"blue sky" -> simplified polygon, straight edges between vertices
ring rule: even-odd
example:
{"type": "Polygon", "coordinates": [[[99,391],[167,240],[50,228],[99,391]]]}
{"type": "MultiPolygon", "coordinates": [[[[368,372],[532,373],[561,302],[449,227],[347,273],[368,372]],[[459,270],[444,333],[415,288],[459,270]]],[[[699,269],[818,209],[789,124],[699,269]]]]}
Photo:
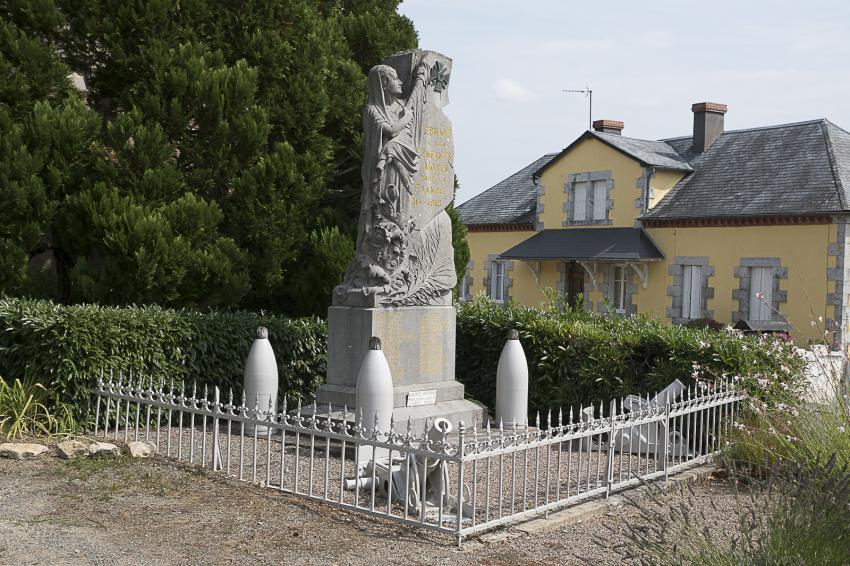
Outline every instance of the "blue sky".
{"type": "Polygon", "coordinates": [[[850,131],[850,2],[799,1],[793,2],[688,2],[680,1],[582,2],[547,0],[405,0],[399,10],[412,19],[420,35],[420,47],[441,52],[454,59],[447,112],[454,124],[456,173],[462,186],[456,202],[466,201],[544,154],[560,150],[587,129],[587,99],[581,95],[562,93],[563,88],[593,88],[593,117],[625,121],[624,135],[650,140],[689,134],[692,127],[691,103],[702,101],[727,103],[726,130],[825,118],[850,131]]]}

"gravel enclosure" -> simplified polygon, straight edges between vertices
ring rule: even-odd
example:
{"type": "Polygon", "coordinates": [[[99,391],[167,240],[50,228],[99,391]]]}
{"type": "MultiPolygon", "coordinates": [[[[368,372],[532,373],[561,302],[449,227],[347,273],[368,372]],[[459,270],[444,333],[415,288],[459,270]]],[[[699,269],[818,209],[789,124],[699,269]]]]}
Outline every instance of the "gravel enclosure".
{"type": "MultiPolygon", "coordinates": [[[[472,489],[465,496],[468,502],[474,497],[476,504],[476,522],[482,522],[529,509],[564,497],[602,488],[607,452],[597,445],[583,447],[579,441],[561,443],[483,459],[466,466],[464,483],[472,489]]],[[[232,476],[275,489],[282,485],[287,489],[369,509],[373,495],[376,511],[387,512],[387,495],[380,490],[363,489],[358,492],[342,489],[342,479],[355,478],[354,445],[349,442],[344,449],[338,441],[327,442],[327,437],[286,434],[286,450],[281,454],[280,436],[246,432],[243,437],[234,426],[229,436],[224,426],[219,437],[220,464],[232,476]]],[[[158,438],[155,429],[150,432],[149,439],[160,443],[162,454],[203,467],[213,468],[213,431],[194,428],[160,427],[158,438]]],[[[653,457],[616,453],[613,460],[615,478],[625,479],[657,471],[653,457]]],[[[457,496],[458,464],[448,464],[449,496],[457,496]]],[[[390,510],[397,517],[404,516],[404,506],[396,500],[390,510]]],[[[105,440],[121,441],[123,437],[119,429],[118,435],[110,434],[105,440]]],[[[438,518],[434,512],[426,517],[428,523],[438,524],[438,518]]],[[[453,529],[453,523],[447,520],[442,525],[453,529]]],[[[132,430],[127,438],[135,438],[132,430]]]]}
{"type": "MultiPolygon", "coordinates": [[[[638,510],[628,505],[610,509],[604,517],[542,533],[528,534],[509,528],[466,541],[459,549],[451,537],[396,524],[225,477],[217,473],[157,457],[151,460],[111,459],[64,461],[51,456],[28,462],[0,460],[0,564],[370,564],[381,563],[418,564],[621,564],[618,554],[609,547],[625,542],[618,527],[621,521],[641,521],[638,510]]],[[[735,488],[724,481],[699,485],[688,503],[698,505],[719,535],[728,537],[736,528],[736,515],[728,511],[736,505],[735,488]]],[[[685,496],[673,492],[664,496],[673,504],[681,504],[685,496]]]]}

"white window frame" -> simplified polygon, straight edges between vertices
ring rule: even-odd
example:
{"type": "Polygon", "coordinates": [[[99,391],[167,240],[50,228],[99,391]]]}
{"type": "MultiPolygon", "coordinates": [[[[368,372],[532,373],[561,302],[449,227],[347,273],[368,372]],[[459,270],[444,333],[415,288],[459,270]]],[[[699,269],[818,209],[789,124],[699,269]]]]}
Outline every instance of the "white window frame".
{"type": "Polygon", "coordinates": [[[773,280],[775,273],[775,267],[750,267],[750,285],[749,320],[772,320],[772,304],[773,280]],[[759,293],[763,293],[762,298],[757,297],[759,293]]]}
{"type": "Polygon", "coordinates": [[[504,303],[506,298],[507,278],[507,266],[508,262],[503,260],[494,260],[491,262],[489,288],[489,293],[492,300],[496,303],[504,303]]]}
{"type": "Polygon", "coordinates": [[[622,264],[615,264],[612,268],[612,289],[613,295],[610,299],[614,307],[617,314],[626,314],[627,274],[628,265],[622,264]]]}
{"type": "Polygon", "coordinates": [[[591,182],[591,186],[593,197],[593,202],[592,219],[594,222],[607,220],[607,208],[608,186],[608,180],[596,180],[591,182]]]}
{"type": "Polygon", "coordinates": [[[587,207],[589,191],[591,184],[589,181],[575,181],[573,187],[573,222],[587,222],[587,207]]]}
{"type": "Polygon", "coordinates": [[[681,317],[690,320],[702,318],[702,307],[703,269],[701,265],[683,265],[682,303],[682,308],[681,317]]]}

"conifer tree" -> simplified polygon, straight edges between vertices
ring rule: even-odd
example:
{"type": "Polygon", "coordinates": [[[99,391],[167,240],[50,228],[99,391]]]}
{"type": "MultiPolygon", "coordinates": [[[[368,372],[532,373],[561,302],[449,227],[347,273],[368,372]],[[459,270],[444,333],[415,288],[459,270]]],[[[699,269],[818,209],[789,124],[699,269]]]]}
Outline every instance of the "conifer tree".
{"type": "Polygon", "coordinates": [[[259,1],[199,0],[127,2],[123,0],[11,0],[0,5],[0,80],[0,243],[0,292],[44,294],[33,273],[51,273],[53,292],[62,301],[154,302],[176,306],[228,306],[322,313],[324,302],[308,295],[337,281],[324,281],[338,271],[339,255],[352,246],[360,196],[361,111],[366,99],[366,71],[392,52],[417,46],[412,22],[397,13],[398,0],[277,0],[259,1]],[[83,76],[88,90],[81,96],[69,83],[71,71],[83,76]]]}

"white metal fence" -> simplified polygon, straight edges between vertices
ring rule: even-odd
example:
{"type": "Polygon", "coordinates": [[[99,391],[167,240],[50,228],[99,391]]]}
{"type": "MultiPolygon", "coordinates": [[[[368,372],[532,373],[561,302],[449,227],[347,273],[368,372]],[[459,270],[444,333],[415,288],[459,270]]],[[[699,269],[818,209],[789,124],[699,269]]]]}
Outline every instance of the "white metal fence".
{"type": "Polygon", "coordinates": [[[283,405],[283,412],[275,413],[235,401],[231,391],[224,400],[218,390],[186,393],[183,385],[166,387],[141,380],[118,377],[98,380],[95,436],[125,441],[142,440],[155,443],[161,455],[222,472],[226,475],[322,502],[455,536],[458,543],[471,534],[543,513],[593,496],[602,496],[648,479],[664,477],[683,467],[706,459],[722,447],[742,397],[725,382],[684,390],[678,399],[632,397],[597,406],[547,414],[530,425],[508,427],[459,423],[456,433],[438,426],[412,431],[409,422],[383,433],[360,425],[349,411],[323,412],[317,406],[283,405]],[[364,467],[363,462],[362,450],[373,457],[364,467]]]}

